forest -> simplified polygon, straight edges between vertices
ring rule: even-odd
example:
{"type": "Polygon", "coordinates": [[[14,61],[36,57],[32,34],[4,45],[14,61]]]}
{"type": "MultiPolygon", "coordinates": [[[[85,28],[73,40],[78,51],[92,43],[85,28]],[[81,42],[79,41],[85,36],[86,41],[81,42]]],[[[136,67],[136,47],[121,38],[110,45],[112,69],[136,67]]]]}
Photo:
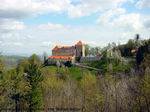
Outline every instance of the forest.
{"type": "Polygon", "coordinates": [[[17,65],[13,68],[8,69],[4,59],[0,58],[0,112],[13,112],[11,111],[19,112],[61,112],[59,111],[66,112],[150,112],[150,39],[144,40],[139,40],[139,38],[129,40],[126,44],[116,45],[113,43],[103,48],[98,47],[94,48],[87,46],[86,53],[89,54],[95,54],[100,52],[104,56],[100,61],[92,62],[86,62],[85,64],[101,69],[102,69],[102,72],[98,72],[91,70],[86,69],[73,66],[71,67],[61,67],[61,68],[54,66],[45,66],[39,57],[35,54],[34,54],[28,58],[19,59],[17,65]],[[111,47],[114,55],[110,56],[109,51],[111,47]]]}

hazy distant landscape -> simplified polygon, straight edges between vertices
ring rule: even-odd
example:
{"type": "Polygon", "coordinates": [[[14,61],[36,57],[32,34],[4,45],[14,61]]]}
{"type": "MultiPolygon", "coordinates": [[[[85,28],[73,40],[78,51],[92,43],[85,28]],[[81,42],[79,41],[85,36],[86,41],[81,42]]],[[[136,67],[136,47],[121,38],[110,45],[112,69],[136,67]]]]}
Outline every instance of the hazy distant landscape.
{"type": "Polygon", "coordinates": [[[26,58],[28,57],[16,56],[12,56],[2,55],[1,57],[0,55],[1,60],[2,60],[5,66],[5,69],[12,69],[16,67],[19,62],[19,60],[21,60],[26,58]]]}

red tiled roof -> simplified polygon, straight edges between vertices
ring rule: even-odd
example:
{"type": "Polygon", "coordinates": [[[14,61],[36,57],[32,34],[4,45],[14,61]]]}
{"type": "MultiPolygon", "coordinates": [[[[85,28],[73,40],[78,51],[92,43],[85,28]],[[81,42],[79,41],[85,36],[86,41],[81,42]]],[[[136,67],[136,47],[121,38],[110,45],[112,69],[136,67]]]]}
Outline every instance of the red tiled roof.
{"type": "Polygon", "coordinates": [[[68,49],[74,47],[72,46],[65,46],[59,47],[61,46],[54,46],[56,47],[52,49],[55,50],[64,49],[68,49]]]}
{"type": "Polygon", "coordinates": [[[68,60],[72,60],[72,56],[50,56],[47,58],[52,59],[59,59],[68,60]]]}
{"type": "MultiPolygon", "coordinates": [[[[72,48],[74,46],[55,46],[52,50],[56,51],[55,50],[57,51],[57,50],[61,49],[72,48]]],[[[80,41],[76,44],[74,45],[79,46],[83,45],[82,41],[80,41]]]]}

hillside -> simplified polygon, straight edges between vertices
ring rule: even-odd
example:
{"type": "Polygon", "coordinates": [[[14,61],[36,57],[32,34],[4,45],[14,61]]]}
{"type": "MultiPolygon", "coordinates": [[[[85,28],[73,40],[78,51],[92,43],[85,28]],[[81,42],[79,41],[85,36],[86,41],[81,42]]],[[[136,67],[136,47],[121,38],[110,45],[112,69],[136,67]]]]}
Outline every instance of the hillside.
{"type": "Polygon", "coordinates": [[[24,59],[28,58],[27,57],[19,56],[11,56],[3,55],[2,54],[1,59],[3,62],[6,70],[7,68],[7,70],[10,69],[15,68],[17,65],[19,60],[24,59]]]}

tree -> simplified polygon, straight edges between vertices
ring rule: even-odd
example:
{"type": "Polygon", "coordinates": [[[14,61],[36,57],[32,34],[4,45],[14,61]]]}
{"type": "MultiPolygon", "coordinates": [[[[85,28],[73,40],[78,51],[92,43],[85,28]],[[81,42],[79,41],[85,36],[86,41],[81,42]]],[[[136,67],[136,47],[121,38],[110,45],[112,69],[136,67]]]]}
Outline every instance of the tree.
{"type": "Polygon", "coordinates": [[[136,33],[135,42],[136,47],[140,47],[142,45],[142,41],[140,40],[140,36],[141,35],[137,34],[136,33]]]}
{"type": "Polygon", "coordinates": [[[4,68],[4,65],[2,59],[0,59],[0,73],[2,73],[4,68]]]}
{"type": "Polygon", "coordinates": [[[26,72],[28,68],[29,63],[28,59],[21,59],[23,60],[19,60],[18,63],[17,67],[17,71],[21,71],[26,72]]]}
{"type": "Polygon", "coordinates": [[[46,52],[44,52],[43,55],[43,62],[44,66],[48,65],[48,58],[47,60],[48,57],[46,52]]]}
{"type": "Polygon", "coordinates": [[[145,69],[148,67],[150,68],[150,54],[147,54],[144,58],[143,63],[142,61],[141,66],[144,70],[145,69]]]}
{"type": "Polygon", "coordinates": [[[143,81],[143,84],[141,85],[142,87],[141,88],[142,96],[145,102],[142,103],[146,105],[144,106],[147,110],[147,112],[150,112],[150,77],[149,73],[150,75],[150,70],[148,71],[147,72],[144,77],[142,81],[143,81]]]}
{"type": "Polygon", "coordinates": [[[16,112],[22,111],[20,110],[26,108],[27,108],[27,101],[25,99],[26,96],[30,90],[30,86],[29,84],[25,79],[24,72],[21,70],[19,70],[19,71],[15,69],[12,73],[13,77],[13,83],[12,88],[13,86],[13,91],[11,93],[11,99],[15,101],[15,106],[16,112]]]}
{"type": "Polygon", "coordinates": [[[2,74],[0,82],[0,91],[1,89],[0,94],[0,108],[8,109],[9,108],[13,109],[14,106],[16,111],[16,112],[20,110],[21,112],[21,109],[26,108],[28,107],[27,102],[25,99],[25,97],[30,89],[30,87],[29,83],[25,80],[23,71],[19,71],[15,69],[7,71],[6,71],[2,74]]]}
{"type": "Polygon", "coordinates": [[[42,95],[41,82],[43,79],[43,77],[40,70],[41,64],[40,60],[39,59],[36,55],[32,55],[29,59],[29,63],[28,68],[26,72],[27,72],[27,80],[29,83],[31,87],[31,89],[28,94],[29,110],[30,112],[34,110],[35,111],[37,111],[42,105],[42,95]]]}
{"type": "Polygon", "coordinates": [[[135,44],[136,45],[134,40],[133,39],[129,39],[129,40],[126,46],[128,47],[126,48],[135,48],[135,44]]]}
{"type": "Polygon", "coordinates": [[[34,53],[31,57],[30,56],[28,60],[31,65],[37,65],[39,68],[42,64],[42,63],[39,57],[35,54],[34,53]]]}
{"type": "Polygon", "coordinates": [[[143,60],[144,58],[144,54],[142,50],[143,47],[140,47],[137,52],[136,55],[136,61],[138,68],[139,66],[143,60]]]}
{"type": "Polygon", "coordinates": [[[103,110],[103,104],[104,98],[102,93],[99,88],[97,81],[96,76],[89,74],[85,74],[82,80],[81,81],[81,87],[83,91],[83,108],[84,108],[86,112],[96,112],[94,111],[98,112],[103,110]]]}
{"type": "Polygon", "coordinates": [[[100,54],[101,54],[101,48],[99,47],[89,47],[88,54],[91,55],[96,56],[100,54]]]}
{"type": "Polygon", "coordinates": [[[85,56],[90,55],[90,47],[87,43],[85,46],[85,56]]]}

